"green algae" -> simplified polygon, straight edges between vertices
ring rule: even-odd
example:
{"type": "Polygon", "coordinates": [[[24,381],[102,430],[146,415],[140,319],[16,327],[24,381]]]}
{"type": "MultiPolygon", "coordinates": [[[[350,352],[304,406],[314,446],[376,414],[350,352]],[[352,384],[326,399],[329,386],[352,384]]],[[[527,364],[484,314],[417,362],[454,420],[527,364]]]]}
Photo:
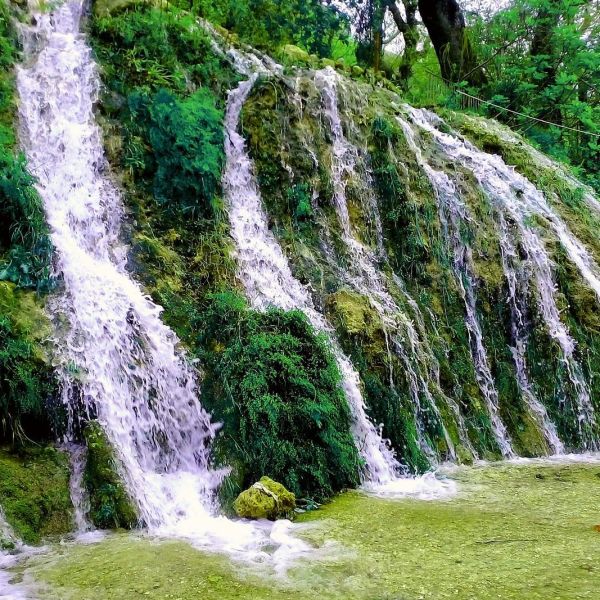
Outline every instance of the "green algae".
{"type": "Polygon", "coordinates": [[[129,536],[115,536],[95,545],[59,547],[52,555],[31,559],[26,576],[38,582],[44,592],[39,598],[50,600],[157,598],[205,599],[222,598],[289,599],[330,598],[415,600],[419,599],[488,600],[500,598],[508,600],[568,600],[597,597],[600,570],[596,558],[600,549],[600,535],[594,527],[599,523],[600,465],[531,463],[526,465],[505,464],[488,467],[463,467],[449,472],[461,489],[457,498],[442,501],[382,500],[354,492],[342,494],[319,510],[301,515],[299,521],[312,524],[301,535],[331,557],[297,564],[283,580],[230,562],[226,557],[200,552],[181,542],[161,542],[129,536]],[[337,544],[324,546],[333,539],[337,544]]]}

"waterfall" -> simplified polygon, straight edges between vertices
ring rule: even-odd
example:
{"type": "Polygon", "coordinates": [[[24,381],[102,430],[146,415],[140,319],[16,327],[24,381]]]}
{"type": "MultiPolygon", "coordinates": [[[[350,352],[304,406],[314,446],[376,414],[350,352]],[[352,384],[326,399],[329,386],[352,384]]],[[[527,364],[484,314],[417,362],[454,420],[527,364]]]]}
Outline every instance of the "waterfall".
{"type": "MultiPolygon", "coordinates": [[[[574,395],[578,429],[585,449],[595,449],[595,413],[590,397],[590,393],[580,366],[575,357],[575,342],[560,317],[560,312],[556,303],[556,285],[553,279],[552,261],[539,232],[529,224],[530,217],[537,215],[545,219],[565,248],[569,257],[578,268],[583,277],[595,291],[600,283],[594,273],[598,268],[583,246],[569,231],[567,227],[551,208],[542,194],[528,181],[506,165],[500,157],[484,153],[459,137],[441,132],[437,127],[442,121],[435,114],[423,110],[409,109],[411,117],[419,127],[431,134],[439,149],[451,160],[457,161],[474,174],[481,188],[496,208],[517,226],[520,236],[520,248],[529,266],[528,271],[532,273],[539,309],[550,337],[558,343],[574,395]]],[[[550,436],[552,432],[547,432],[546,439],[550,436]]]]}
{"type": "Polygon", "coordinates": [[[100,133],[92,111],[98,92],[99,80],[89,47],[79,31],[83,0],[67,0],[50,13],[35,12],[32,26],[23,29],[25,34],[37,43],[25,46],[38,49],[17,72],[22,143],[42,197],[56,255],[56,274],[62,282],[63,292],[51,302],[50,311],[57,328],[56,344],[64,400],[72,414],[96,415],[116,453],[126,488],[138,507],[140,518],[153,533],[191,537],[195,542],[232,550],[254,545],[257,533],[251,525],[233,522],[217,515],[213,492],[224,474],[209,469],[209,447],[217,428],[199,402],[195,372],[179,350],[177,336],[160,321],[161,308],[153,303],[126,270],[127,247],[119,242],[123,211],[122,201],[109,176],[100,133]]]}
{"type": "MultiPolygon", "coordinates": [[[[329,124],[332,136],[332,162],[331,171],[334,191],[333,199],[342,231],[342,238],[349,254],[352,273],[347,282],[360,294],[367,297],[381,318],[396,354],[404,366],[414,410],[419,445],[424,454],[433,462],[438,459],[424,436],[423,415],[428,411],[421,405],[421,395],[425,398],[429,409],[442,430],[451,458],[456,458],[454,446],[441,417],[438,407],[429,389],[427,371],[420,363],[420,340],[413,324],[389,292],[388,286],[377,267],[377,260],[372,251],[358,240],[353,231],[349,215],[346,194],[347,180],[355,175],[359,151],[347,139],[344,133],[338,105],[337,90],[339,77],[334,69],[328,67],[315,73],[315,85],[321,93],[324,113],[329,124]]],[[[376,231],[381,232],[381,225],[375,197],[366,203],[375,217],[376,231]]],[[[368,181],[366,186],[372,195],[372,182],[368,181]]]]}
{"type": "Polygon", "coordinates": [[[513,357],[519,387],[529,409],[530,414],[538,426],[550,448],[554,454],[563,454],[565,449],[558,435],[556,427],[550,418],[544,405],[537,399],[530,384],[526,361],[525,352],[529,336],[526,327],[524,310],[521,306],[523,298],[527,295],[528,273],[522,267],[519,273],[517,262],[518,253],[511,236],[508,224],[504,215],[500,213],[499,217],[500,233],[500,245],[503,269],[508,285],[511,316],[511,329],[514,346],[511,350],[513,357]]]}
{"type": "Polygon", "coordinates": [[[334,340],[331,328],[320,313],[315,310],[308,292],[293,275],[281,248],[268,226],[251,161],[246,150],[244,139],[237,132],[242,107],[257,78],[257,74],[251,74],[249,78],[229,93],[225,121],[226,134],[225,138],[226,164],[223,183],[228,204],[232,235],[236,243],[239,273],[252,306],[259,309],[275,306],[288,310],[295,308],[302,309],[315,329],[328,333],[343,379],[344,390],[352,413],[352,429],[359,452],[365,463],[365,479],[376,484],[386,484],[394,479],[399,466],[391,451],[367,416],[357,374],[334,340]]]}
{"type": "Polygon", "coordinates": [[[509,435],[499,413],[499,400],[484,344],[482,332],[476,307],[471,249],[461,238],[461,225],[468,222],[470,218],[464,205],[458,195],[454,185],[445,173],[433,169],[425,160],[421,151],[416,142],[411,126],[404,119],[397,117],[408,143],[431,183],[438,201],[440,217],[445,235],[451,250],[456,281],[465,305],[465,321],[469,337],[472,356],[477,380],[488,410],[492,430],[503,457],[510,458],[514,456],[509,435]]]}
{"type": "Polygon", "coordinates": [[[398,477],[402,469],[381,433],[368,418],[357,372],[340,348],[330,325],[315,308],[308,290],[294,277],[281,247],[268,226],[268,219],[263,207],[258,185],[244,139],[237,131],[243,106],[253,87],[259,73],[280,71],[262,61],[258,67],[255,63],[256,57],[251,58],[233,50],[228,50],[237,69],[248,78],[229,92],[225,120],[225,141],[226,163],[223,181],[232,235],[235,240],[240,279],[243,283],[251,305],[260,310],[275,306],[286,310],[301,309],[316,330],[326,332],[343,378],[343,387],[351,412],[352,430],[356,445],[364,462],[363,482],[366,489],[381,495],[413,495],[423,498],[434,498],[454,492],[454,484],[440,481],[431,474],[418,478],[398,477]]]}
{"type": "Polygon", "coordinates": [[[69,481],[70,494],[72,503],[74,508],[74,518],[76,531],[81,534],[90,530],[92,526],[88,518],[90,507],[90,499],[84,481],[84,474],[87,457],[87,449],[85,445],[81,444],[70,443],[65,445],[65,449],[69,454],[71,471],[69,481]]]}

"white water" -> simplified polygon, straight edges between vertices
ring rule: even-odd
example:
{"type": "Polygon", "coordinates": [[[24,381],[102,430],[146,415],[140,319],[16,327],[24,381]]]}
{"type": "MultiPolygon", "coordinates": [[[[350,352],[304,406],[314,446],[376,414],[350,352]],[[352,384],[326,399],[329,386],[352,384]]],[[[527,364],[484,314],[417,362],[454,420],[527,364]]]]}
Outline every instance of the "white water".
{"type": "Polygon", "coordinates": [[[577,426],[585,449],[595,449],[596,443],[594,432],[596,418],[588,387],[580,367],[574,355],[575,343],[566,325],[562,322],[556,300],[556,285],[553,279],[552,261],[538,230],[529,224],[532,216],[545,218],[581,274],[594,290],[600,286],[600,282],[593,273],[597,268],[593,260],[582,245],[550,207],[543,195],[527,180],[505,164],[501,157],[484,153],[458,136],[443,133],[436,127],[442,122],[435,114],[423,110],[409,109],[412,119],[423,129],[431,134],[441,150],[451,159],[459,162],[473,173],[482,189],[498,210],[502,211],[518,228],[520,236],[520,246],[534,278],[539,309],[549,334],[559,345],[570,383],[574,391],[573,396],[577,415],[577,426]]]}
{"type": "Polygon", "coordinates": [[[83,0],[67,0],[51,13],[34,13],[36,25],[25,28],[25,34],[40,48],[17,73],[23,147],[38,183],[56,253],[56,273],[62,280],[65,289],[52,305],[52,314],[60,330],[56,342],[65,401],[74,415],[81,411],[97,416],[117,454],[126,488],[139,509],[140,519],[152,533],[185,537],[200,545],[262,559],[262,548],[270,543],[278,547],[273,559],[277,566],[288,557],[306,552],[307,544],[291,538],[275,543],[270,532],[245,522],[234,522],[218,515],[213,493],[223,474],[209,469],[209,447],[217,428],[199,402],[195,373],[179,350],[177,336],[160,321],[161,308],[150,300],[126,270],[126,249],[119,240],[123,209],[120,195],[108,176],[100,132],[92,114],[99,81],[89,48],[79,30],[83,0]],[[79,373],[76,381],[72,376],[73,370],[79,373]]]}
{"type": "Polygon", "coordinates": [[[14,533],[12,529],[6,520],[2,507],[0,507],[0,542],[10,542],[14,547],[11,551],[0,548],[0,600],[33,600],[24,585],[12,583],[10,582],[15,575],[7,570],[16,565],[22,557],[20,555],[26,548],[14,533]]]}
{"type": "Polygon", "coordinates": [[[422,166],[434,189],[439,208],[440,217],[452,254],[455,277],[465,305],[465,318],[477,380],[488,410],[492,430],[503,457],[510,458],[514,456],[509,435],[499,413],[499,400],[484,344],[482,332],[476,308],[476,300],[473,281],[473,265],[471,249],[461,238],[461,224],[468,223],[470,219],[467,210],[459,196],[453,183],[444,172],[433,169],[424,158],[422,153],[415,140],[415,135],[409,123],[398,116],[399,122],[405,134],[406,139],[418,162],[422,166]]]}
{"type": "Polygon", "coordinates": [[[90,499],[84,481],[84,473],[87,457],[87,449],[85,445],[71,443],[64,446],[69,455],[71,470],[69,482],[71,500],[74,508],[74,518],[76,530],[79,534],[83,534],[93,528],[88,518],[90,507],[90,499]]]}
{"type": "MultiPolygon", "coordinates": [[[[314,78],[316,87],[321,93],[324,113],[329,124],[332,136],[332,158],[331,171],[334,191],[333,200],[342,230],[342,237],[350,257],[351,276],[348,282],[360,294],[368,298],[371,304],[380,316],[393,350],[400,359],[404,367],[415,413],[415,421],[418,437],[417,441],[422,451],[435,464],[437,456],[426,440],[423,422],[425,414],[431,410],[430,419],[437,421],[443,433],[451,458],[456,459],[455,450],[428,385],[429,375],[427,367],[421,364],[421,342],[414,325],[391,295],[381,273],[378,269],[376,257],[370,249],[359,241],[353,230],[349,216],[346,189],[348,180],[355,176],[359,152],[347,139],[344,133],[338,103],[338,87],[340,79],[335,70],[329,67],[316,72],[314,78]],[[421,396],[425,399],[427,407],[421,405],[421,396]]],[[[372,198],[368,203],[368,208],[377,224],[378,240],[381,233],[381,225],[376,199],[372,198]]],[[[365,188],[372,190],[373,184],[368,180],[365,188]]]]}
{"type": "Polygon", "coordinates": [[[564,446],[558,435],[556,427],[550,418],[545,407],[538,399],[533,391],[529,379],[525,353],[529,335],[526,326],[524,313],[521,309],[521,300],[526,297],[530,277],[525,268],[518,265],[518,252],[513,240],[509,226],[504,215],[500,212],[499,216],[500,238],[500,245],[503,268],[508,285],[511,314],[511,325],[514,347],[511,349],[516,371],[518,384],[531,415],[537,424],[553,454],[563,454],[565,450],[564,446]]]}

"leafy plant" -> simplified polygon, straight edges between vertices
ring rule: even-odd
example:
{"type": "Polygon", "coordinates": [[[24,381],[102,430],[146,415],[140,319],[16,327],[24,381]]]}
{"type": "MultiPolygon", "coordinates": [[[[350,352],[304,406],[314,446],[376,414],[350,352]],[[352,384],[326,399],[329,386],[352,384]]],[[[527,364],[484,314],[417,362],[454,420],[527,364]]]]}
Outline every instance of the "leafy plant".
{"type": "Polygon", "coordinates": [[[314,333],[305,316],[301,312],[270,309],[265,314],[249,310],[244,300],[234,293],[213,295],[213,303],[205,315],[205,323],[201,334],[203,345],[207,350],[203,356],[206,373],[203,401],[223,423],[223,431],[219,443],[220,450],[236,468],[240,489],[266,475],[281,482],[297,495],[323,498],[344,487],[357,485],[360,466],[356,448],[349,430],[349,411],[341,386],[341,376],[325,338],[314,333]]]}

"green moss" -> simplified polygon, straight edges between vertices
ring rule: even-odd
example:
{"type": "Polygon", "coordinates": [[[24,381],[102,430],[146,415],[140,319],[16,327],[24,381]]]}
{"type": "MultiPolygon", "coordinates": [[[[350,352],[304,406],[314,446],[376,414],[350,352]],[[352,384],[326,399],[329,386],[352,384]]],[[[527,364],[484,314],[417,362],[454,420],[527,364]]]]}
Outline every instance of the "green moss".
{"type": "Polygon", "coordinates": [[[0,282],[0,440],[19,443],[29,438],[37,440],[51,438],[53,432],[58,433],[62,430],[64,416],[62,407],[56,404],[57,385],[48,353],[45,344],[51,332],[50,324],[43,311],[39,300],[33,292],[20,290],[12,283],[0,282]]]}
{"type": "Polygon", "coordinates": [[[282,485],[274,481],[268,477],[262,477],[259,481],[246,490],[242,491],[233,504],[233,508],[238,516],[242,518],[257,519],[267,519],[274,520],[278,518],[289,518],[293,517],[295,507],[296,503],[294,494],[290,492],[282,485]]]}
{"type": "Polygon", "coordinates": [[[87,447],[87,457],[84,475],[84,482],[90,497],[90,517],[95,526],[101,528],[133,528],[139,523],[136,509],[125,489],[119,473],[114,452],[100,424],[96,421],[91,421],[84,430],[84,436],[87,447]]]}
{"type": "Polygon", "coordinates": [[[18,537],[27,543],[34,544],[39,543],[44,537],[68,533],[73,527],[73,514],[69,489],[69,465],[67,456],[62,452],[52,447],[40,447],[28,446],[15,453],[5,448],[0,448],[0,505],[9,523],[18,537]]]}

